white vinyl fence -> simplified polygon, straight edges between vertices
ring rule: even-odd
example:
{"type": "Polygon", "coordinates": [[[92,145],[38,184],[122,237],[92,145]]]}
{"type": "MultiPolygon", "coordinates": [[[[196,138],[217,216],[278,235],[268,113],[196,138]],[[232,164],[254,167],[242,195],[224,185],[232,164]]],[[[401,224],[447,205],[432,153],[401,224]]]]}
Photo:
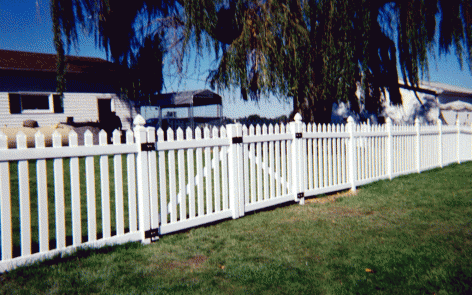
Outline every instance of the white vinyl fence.
{"type": "Polygon", "coordinates": [[[298,114],[293,122],[286,125],[243,126],[234,123],[221,128],[188,130],[168,130],[165,142],[162,129],[156,131],[152,128],[143,128],[144,120],[139,115],[135,120],[134,132],[126,131],[126,143],[122,144],[118,130],[113,133],[113,145],[108,145],[106,132],[99,133],[99,145],[94,147],[91,132],[85,133],[85,146],[78,146],[75,131],[69,135],[69,146],[62,147],[60,134],[53,134],[53,147],[44,147],[44,135],[36,133],[36,148],[27,148],[25,135],[20,133],[16,137],[17,149],[8,149],[6,136],[0,133],[0,193],[1,251],[0,272],[82,247],[99,247],[103,245],[137,241],[148,243],[161,235],[224,219],[242,217],[245,213],[290,201],[304,204],[305,197],[346,189],[355,190],[357,186],[383,179],[465,161],[472,160],[472,128],[462,125],[444,126],[440,124],[432,126],[394,126],[389,119],[384,126],[356,125],[351,117],[346,125],[319,125],[302,123],[298,114]]]}

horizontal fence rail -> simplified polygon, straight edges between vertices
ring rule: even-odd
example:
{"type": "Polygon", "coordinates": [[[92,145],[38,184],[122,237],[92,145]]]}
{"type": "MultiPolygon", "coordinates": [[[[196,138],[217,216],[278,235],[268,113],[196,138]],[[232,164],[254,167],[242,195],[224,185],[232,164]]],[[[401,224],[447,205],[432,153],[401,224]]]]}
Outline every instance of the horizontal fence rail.
{"type": "Polygon", "coordinates": [[[134,131],[127,131],[123,143],[119,130],[113,133],[113,144],[108,144],[105,131],[99,132],[99,145],[93,145],[93,135],[88,130],[85,134],[85,146],[78,146],[76,133],[72,131],[68,138],[69,146],[62,146],[62,139],[59,133],[52,135],[53,147],[45,147],[44,135],[37,132],[33,148],[27,148],[26,136],[20,132],[16,137],[16,148],[8,149],[8,137],[0,133],[0,272],[6,271],[19,266],[84,247],[93,247],[130,241],[152,242],[162,235],[224,219],[242,217],[248,212],[287,202],[298,202],[303,205],[305,197],[347,189],[355,190],[358,186],[376,181],[465,161],[472,160],[472,128],[464,125],[443,126],[440,120],[437,125],[424,125],[394,126],[389,118],[384,125],[355,124],[352,117],[343,125],[303,123],[297,114],[294,121],[287,124],[246,126],[231,124],[222,127],[168,130],[145,128],[142,116],[135,117],[134,131]]]}

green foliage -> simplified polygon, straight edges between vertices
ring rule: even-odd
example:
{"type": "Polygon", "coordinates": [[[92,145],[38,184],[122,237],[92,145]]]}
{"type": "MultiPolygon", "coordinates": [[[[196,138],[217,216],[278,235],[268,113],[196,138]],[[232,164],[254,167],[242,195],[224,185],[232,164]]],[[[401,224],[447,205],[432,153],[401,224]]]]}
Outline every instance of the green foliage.
{"type": "MultiPolygon", "coordinates": [[[[243,99],[259,99],[261,94],[270,94],[294,100],[294,113],[300,112],[305,121],[329,122],[333,102],[349,102],[352,109],[359,112],[377,113],[381,111],[381,94],[387,89],[390,93],[390,100],[395,104],[401,103],[398,83],[397,56],[398,51],[400,66],[405,82],[417,86],[420,74],[428,74],[428,54],[435,42],[436,16],[441,20],[439,47],[444,52],[455,46],[458,58],[462,61],[463,48],[467,49],[470,67],[472,27],[469,20],[472,12],[470,1],[426,1],[422,0],[390,1],[309,0],[257,1],[242,0],[227,6],[224,1],[215,1],[213,7],[209,7],[207,2],[193,0],[209,11],[220,11],[233,12],[233,22],[229,28],[238,28],[241,33],[230,42],[226,39],[219,42],[219,52],[223,52],[217,68],[210,72],[209,79],[212,86],[225,88],[240,87],[243,99]],[[359,82],[362,87],[364,94],[359,102],[355,94],[359,82]]],[[[194,29],[197,41],[204,28],[213,38],[210,22],[221,23],[213,17],[186,24],[194,29]]],[[[200,6],[192,3],[192,7],[200,6]]]]}
{"type": "MultiPolygon", "coordinates": [[[[218,0],[194,0],[134,1],[130,3],[122,1],[54,0],[51,4],[54,28],[55,43],[58,54],[58,72],[62,78],[63,43],[61,37],[65,37],[67,46],[77,41],[77,26],[87,27],[96,36],[99,46],[110,52],[113,61],[132,67],[133,53],[147,46],[145,41],[148,35],[153,36],[164,32],[175,37],[166,44],[180,72],[183,59],[194,45],[199,53],[205,48],[214,52],[217,66],[210,68],[208,79],[212,88],[228,89],[239,88],[243,99],[257,100],[263,95],[274,95],[280,98],[294,100],[294,113],[301,112],[304,121],[329,122],[333,102],[348,102],[353,110],[362,113],[380,113],[382,108],[381,98],[383,92],[389,91],[391,103],[402,103],[398,83],[397,60],[405,82],[417,87],[420,75],[428,74],[428,53],[433,49],[437,18],[439,22],[439,37],[437,41],[441,55],[453,48],[461,64],[465,58],[472,72],[472,3],[467,0],[363,0],[359,1],[345,0],[240,0],[236,1],[218,0]],[[148,25],[137,26],[143,15],[147,15],[148,25]],[[360,100],[355,95],[358,85],[362,86],[363,94],[360,100]],[[156,24],[148,34],[139,31],[151,24],[156,24]]],[[[146,82],[132,82],[140,95],[146,82]]]]}
{"type": "Polygon", "coordinates": [[[165,52],[162,43],[162,31],[148,32],[143,29],[147,25],[144,20],[168,15],[174,7],[174,2],[169,0],[159,1],[132,1],[102,0],[98,1],[90,0],[52,0],[51,5],[51,12],[53,23],[54,41],[58,56],[58,90],[62,93],[65,89],[66,62],[63,38],[68,52],[72,44],[77,46],[79,39],[76,31],[80,28],[95,36],[96,44],[100,49],[104,49],[113,62],[123,66],[125,70],[119,82],[125,97],[132,100],[139,100],[140,95],[158,92],[162,89],[162,57],[165,52]],[[155,78],[153,88],[145,77],[155,78]],[[144,57],[148,59],[147,63],[143,62],[144,57]],[[154,67],[148,74],[149,67],[154,67]]]}

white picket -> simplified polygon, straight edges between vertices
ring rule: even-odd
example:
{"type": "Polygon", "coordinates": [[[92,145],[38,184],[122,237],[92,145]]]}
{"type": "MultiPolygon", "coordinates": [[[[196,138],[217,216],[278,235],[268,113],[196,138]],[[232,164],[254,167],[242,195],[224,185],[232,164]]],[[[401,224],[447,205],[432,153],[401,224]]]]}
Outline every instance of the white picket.
{"type": "MultiPolygon", "coordinates": [[[[222,169],[222,177],[223,181],[222,182],[223,186],[222,190],[223,198],[223,210],[231,209],[229,207],[229,200],[228,187],[229,183],[228,174],[228,147],[226,146],[222,146],[222,161],[221,165],[222,169]]],[[[226,129],[223,125],[220,130],[220,138],[227,138],[227,133],[226,129]]]]}
{"type": "MultiPolygon", "coordinates": [[[[177,150],[178,156],[178,162],[179,192],[180,216],[180,220],[184,220],[187,219],[187,214],[186,205],[187,201],[186,198],[187,194],[186,185],[185,174],[184,150],[182,149],[177,150]]],[[[177,130],[177,141],[182,141],[184,140],[183,135],[183,130],[179,127],[177,130]]],[[[193,187],[189,188],[193,190],[193,187]]]]}
{"type": "MultiPolygon", "coordinates": [[[[204,207],[203,186],[203,180],[202,153],[202,148],[197,148],[196,151],[196,159],[197,169],[196,167],[197,175],[197,199],[198,213],[198,217],[200,217],[204,215],[204,207]]],[[[201,129],[197,127],[195,131],[195,136],[196,140],[202,139],[201,130],[201,129]]]]}
{"type": "MultiPolygon", "coordinates": [[[[287,168],[286,164],[287,152],[288,149],[287,144],[287,140],[283,140],[282,142],[281,140],[281,179],[282,193],[283,195],[288,194],[288,189],[286,173],[287,168]]],[[[285,135],[286,131],[285,126],[284,124],[280,124],[280,133],[285,135]]],[[[254,185],[252,182],[252,187],[254,187],[254,185]]]]}
{"type": "MultiPolygon", "coordinates": [[[[345,138],[341,138],[341,155],[342,179],[342,183],[348,183],[347,164],[346,157],[347,159],[347,153],[346,155],[347,149],[346,151],[347,144],[347,140],[349,140],[345,138]]],[[[342,126],[342,130],[340,131],[344,132],[344,126],[342,126]]]]}
{"type": "MultiPolygon", "coordinates": [[[[109,177],[109,166],[108,155],[101,155],[100,158],[100,181],[101,193],[102,229],[103,237],[107,238],[111,236],[111,227],[110,204],[110,200],[109,177]]],[[[106,131],[102,130],[99,133],[99,146],[105,146],[108,144],[106,131]]]]}
{"type": "MultiPolygon", "coordinates": [[[[341,176],[342,171],[341,157],[341,147],[340,149],[341,143],[341,138],[337,137],[339,138],[336,138],[336,167],[336,179],[335,184],[337,185],[342,183],[341,176]]],[[[341,126],[338,124],[336,127],[336,133],[341,133],[341,126]]]]}
{"type": "MultiPolygon", "coordinates": [[[[269,168],[268,159],[268,142],[263,142],[262,145],[262,168],[265,170],[263,176],[263,200],[268,200],[269,198],[269,179],[268,166],[269,168]]],[[[262,135],[266,135],[268,134],[267,129],[267,125],[263,124],[262,127],[262,135]]]]}
{"type": "MultiPolygon", "coordinates": [[[[167,207],[168,209],[167,196],[168,198],[166,180],[167,180],[166,171],[166,153],[172,153],[170,152],[162,150],[158,152],[159,162],[159,177],[160,199],[160,208],[161,212],[160,216],[161,220],[161,224],[164,225],[168,223],[167,217],[168,213],[167,207]]],[[[164,143],[164,132],[160,127],[157,132],[158,136],[158,143],[164,143]]]]}
{"type": "MultiPolygon", "coordinates": [[[[308,139],[307,140],[307,147],[308,159],[308,163],[306,163],[308,166],[308,184],[307,182],[308,189],[313,189],[313,184],[314,180],[313,171],[314,164],[313,163],[313,143],[314,139],[310,138],[308,139]]],[[[312,123],[308,123],[310,124],[307,124],[307,132],[312,133],[313,133],[312,127],[312,123]]]]}
{"type": "MultiPolygon", "coordinates": [[[[255,166],[256,156],[255,151],[256,153],[256,148],[255,143],[250,143],[249,146],[250,167],[250,171],[251,185],[250,184],[251,191],[251,203],[257,202],[256,201],[256,181],[255,166]]],[[[255,134],[255,130],[253,125],[251,124],[249,128],[249,136],[254,136],[255,134]]]]}
{"type": "MultiPolygon", "coordinates": [[[[135,154],[127,154],[127,173],[128,195],[128,208],[129,224],[129,228],[130,232],[137,232],[137,202],[136,179],[136,172],[134,167],[136,167],[135,162],[135,154]]],[[[126,144],[130,146],[134,144],[134,136],[132,130],[126,130],[126,144]]]]}
{"type": "MultiPolygon", "coordinates": [[[[312,142],[313,154],[312,153],[313,159],[313,164],[312,166],[314,182],[313,183],[313,188],[315,189],[320,187],[319,180],[319,174],[320,176],[319,169],[319,150],[318,148],[319,138],[313,138],[312,142]]],[[[312,126],[312,130],[313,134],[318,132],[317,127],[318,126],[314,123],[312,126]]]]}
{"type": "MultiPolygon", "coordinates": [[[[308,184],[307,173],[308,168],[307,165],[307,140],[306,138],[302,138],[301,140],[300,138],[301,149],[301,153],[300,157],[301,163],[301,182],[300,187],[301,191],[306,191],[307,189],[307,182],[308,184]]],[[[302,133],[306,133],[306,124],[302,122],[302,133]]]]}
{"type": "MultiPolygon", "coordinates": [[[[249,183],[249,178],[250,180],[249,173],[249,156],[250,158],[249,151],[249,144],[243,144],[243,158],[244,164],[243,162],[244,176],[244,181],[246,184],[249,183]]],[[[243,203],[247,204],[250,204],[249,185],[245,185],[244,188],[245,202],[243,203]]],[[[242,136],[247,138],[248,134],[248,129],[246,125],[242,125],[242,136]]]]}
{"type": "MultiPolygon", "coordinates": [[[[281,185],[282,181],[283,183],[283,179],[280,179],[280,146],[281,142],[276,140],[275,145],[275,166],[276,184],[275,182],[276,189],[275,193],[277,197],[280,196],[281,192],[280,193],[281,185]]],[[[277,123],[274,127],[274,134],[280,134],[280,130],[279,129],[280,127],[277,123]]]]}
{"type": "MultiPolygon", "coordinates": [[[[114,155],[114,177],[115,199],[115,214],[116,232],[118,236],[124,234],[124,215],[123,198],[123,194],[122,157],[121,153],[114,155]]],[[[112,135],[113,137],[113,145],[118,146],[116,145],[121,145],[121,132],[118,130],[114,130],[112,135]]],[[[150,188],[152,185],[150,182],[150,188]]]]}
{"type": "MultiPolygon", "coordinates": [[[[47,201],[48,197],[47,192],[47,180],[46,159],[39,159],[36,163],[37,188],[38,200],[38,227],[39,231],[38,235],[39,239],[39,252],[45,252],[49,250],[49,230],[48,209],[48,205],[47,201]]],[[[45,139],[43,134],[39,130],[35,135],[35,148],[40,149],[45,149],[45,139]]]]}
{"type": "MultiPolygon", "coordinates": [[[[214,175],[213,180],[214,178],[214,194],[215,208],[215,212],[220,212],[221,210],[220,182],[221,179],[220,174],[220,160],[219,147],[215,146],[214,148],[213,146],[213,158],[214,164],[213,169],[214,175]]],[[[215,138],[219,138],[219,133],[217,127],[213,127],[212,132],[212,138],[217,139],[215,138]]],[[[249,180],[245,180],[247,184],[247,182],[249,180]]]]}
{"type": "MultiPolygon", "coordinates": [[[[88,241],[95,241],[97,237],[96,216],[96,205],[95,182],[95,173],[94,156],[86,156],[85,159],[85,173],[86,183],[87,205],[87,214],[88,236],[88,241]]],[[[93,147],[93,135],[91,131],[87,130],[84,134],[84,142],[85,146],[89,147],[93,147]]]]}
{"type": "MultiPolygon", "coordinates": [[[[332,139],[333,138],[328,138],[328,145],[327,149],[328,159],[328,185],[331,186],[333,185],[333,165],[334,167],[333,160],[332,139]]],[[[327,128],[327,132],[330,133],[331,133],[331,124],[328,124],[327,128]]]]}
{"type": "MultiPolygon", "coordinates": [[[[256,155],[257,175],[257,189],[258,193],[257,194],[257,201],[259,202],[263,200],[262,189],[263,185],[262,172],[262,161],[263,157],[262,152],[262,143],[257,141],[256,146],[256,155]]],[[[261,131],[261,127],[260,125],[256,125],[256,136],[262,134],[261,131]]]]}
{"type": "MultiPolygon", "coordinates": [[[[169,182],[169,186],[170,208],[170,219],[171,223],[177,222],[177,210],[176,187],[176,176],[175,157],[175,153],[173,149],[168,152],[168,162],[169,182]]],[[[174,141],[174,133],[172,128],[167,128],[167,139],[170,143],[174,141]]]]}
{"type": "MultiPolygon", "coordinates": [[[[211,151],[210,147],[206,147],[204,150],[205,156],[205,164],[204,171],[206,178],[206,188],[205,192],[206,202],[206,214],[210,214],[213,213],[212,203],[213,203],[212,181],[211,172],[211,151]]],[[[204,139],[209,139],[210,137],[210,131],[208,127],[204,127],[204,139]]]]}
{"type": "MultiPolygon", "coordinates": [[[[292,174],[292,165],[293,167],[292,159],[292,155],[291,155],[293,140],[286,140],[286,152],[285,156],[287,159],[287,176],[286,180],[287,186],[286,185],[287,193],[288,194],[292,192],[292,183],[293,179],[292,174]]],[[[285,128],[286,133],[290,133],[290,127],[287,123],[287,127],[286,125],[285,128]]]]}
{"type": "MultiPolygon", "coordinates": [[[[19,192],[20,218],[21,251],[21,255],[23,256],[31,254],[31,225],[30,214],[31,214],[30,205],[29,175],[28,163],[27,159],[22,161],[18,161],[18,170],[19,192]]],[[[17,141],[17,149],[27,149],[26,139],[26,135],[20,131],[17,135],[16,139],[17,141]]]]}
{"type": "MultiPolygon", "coordinates": [[[[1,260],[7,260],[12,258],[12,228],[11,211],[10,188],[10,167],[9,162],[0,162],[0,207],[1,237],[2,253],[1,260]]],[[[6,135],[0,131],[0,153],[8,149],[8,139],[6,135]]]]}
{"type": "MultiPolygon", "coordinates": [[[[70,160],[70,167],[71,189],[71,200],[72,222],[72,245],[76,246],[82,243],[81,225],[81,211],[80,200],[79,161],[78,157],[71,157],[70,160]]],[[[73,129],[69,134],[69,146],[73,148],[78,146],[78,141],[77,134],[73,129]]]]}
{"type": "MultiPolygon", "coordinates": [[[[269,198],[271,199],[277,196],[275,193],[275,174],[274,176],[275,171],[274,166],[275,166],[274,151],[274,141],[270,141],[269,144],[269,161],[268,168],[265,172],[269,174],[269,198]]],[[[270,135],[274,134],[274,129],[272,124],[269,124],[268,129],[268,134],[270,135]]]]}
{"type": "MultiPolygon", "coordinates": [[[[189,196],[189,218],[191,219],[195,218],[195,180],[194,157],[194,149],[187,149],[187,171],[189,186],[188,192],[189,196]]],[[[193,132],[191,128],[187,126],[186,133],[186,140],[188,141],[192,141],[193,139],[193,132]]]]}
{"type": "MultiPolygon", "coordinates": [[[[63,158],[55,158],[53,162],[54,172],[54,181],[55,211],[56,239],[56,249],[60,249],[65,248],[66,244],[65,219],[65,212],[64,189],[64,185],[63,181],[64,177],[63,172],[63,158]]],[[[56,130],[52,136],[53,148],[60,148],[62,145],[62,138],[60,134],[56,130]]]]}

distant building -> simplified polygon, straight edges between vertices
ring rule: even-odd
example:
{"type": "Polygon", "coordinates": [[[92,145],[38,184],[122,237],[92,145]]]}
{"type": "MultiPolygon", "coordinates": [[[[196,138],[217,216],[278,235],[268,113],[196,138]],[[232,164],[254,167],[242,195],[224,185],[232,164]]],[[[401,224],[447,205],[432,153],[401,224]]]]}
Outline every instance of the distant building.
{"type": "MultiPolygon", "coordinates": [[[[383,122],[385,118],[390,117],[395,124],[414,124],[416,117],[424,124],[429,123],[436,124],[438,119],[442,120],[443,124],[454,125],[458,119],[463,124],[472,125],[472,89],[454,86],[437,82],[429,82],[421,81],[418,88],[407,86],[400,79],[400,93],[402,97],[402,105],[398,106],[393,106],[390,104],[388,91],[386,94],[384,102],[384,111],[380,118],[374,115],[363,115],[370,119],[372,123],[383,122]]],[[[359,116],[352,113],[344,103],[333,104],[332,122],[337,123],[346,122],[347,116],[352,115],[359,121],[359,116]]],[[[358,96],[362,95],[360,89],[357,94],[358,96]]]]}
{"type": "Polygon", "coordinates": [[[100,58],[66,56],[67,71],[66,76],[66,91],[62,99],[56,91],[56,55],[5,50],[0,50],[0,127],[19,127],[27,120],[36,120],[39,126],[50,125],[63,122],[97,122],[104,123],[113,116],[113,111],[120,119],[124,129],[129,129],[137,113],[133,105],[119,98],[119,89],[116,83],[120,70],[118,66],[100,58]]]}
{"type": "Polygon", "coordinates": [[[209,90],[205,89],[203,90],[196,90],[177,92],[155,95],[151,96],[150,101],[150,106],[146,108],[152,108],[158,116],[158,124],[154,127],[164,127],[165,130],[169,127],[175,130],[179,127],[184,129],[188,127],[194,128],[195,125],[217,121],[221,122],[222,118],[222,99],[220,95],[209,90]],[[195,116],[194,111],[194,107],[200,107],[209,106],[212,105],[216,105],[216,114],[213,116],[195,116]],[[187,109],[187,117],[178,117],[176,111],[169,111],[163,112],[164,109],[187,109]]]}
{"type": "Polygon", "coordinates": [[[407,86],[401,80],[400,92],[402,96],[402,107],[394,107],[388,106],[385,110],[385,115],[392,118],[393,121],[399,123],[414,123],[415,118],[419,118],[422,123],[436,123],[437,119],[441,119],[444,124],[454,125],[458,119],[461,124],[471,125],[472,121],[472,89],[455,86],[437,82],[429,82],[421,81],[418,89],[407,86]]]}

